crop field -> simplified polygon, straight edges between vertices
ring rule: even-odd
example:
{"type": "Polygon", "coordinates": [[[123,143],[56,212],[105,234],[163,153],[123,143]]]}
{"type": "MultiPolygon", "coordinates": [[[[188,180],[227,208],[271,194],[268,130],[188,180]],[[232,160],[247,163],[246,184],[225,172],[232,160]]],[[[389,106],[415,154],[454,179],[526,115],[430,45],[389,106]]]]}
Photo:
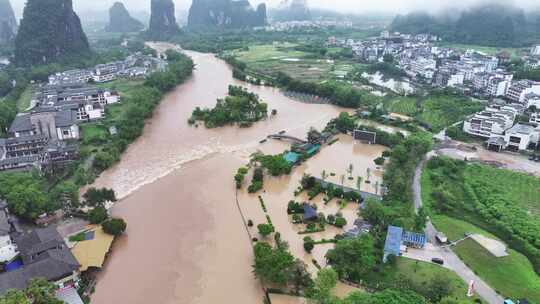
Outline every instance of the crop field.
{"type": "Polygon", "coordinates": [[[391,112],[398,113],[406,115],[413,116],[418,112],[417,106],[417,102],[416,98],[408,97],[399,97],[390,101],[388,106],[388,110],[391,112]]]}
{"type": "Polygon", "coordinates": [[[463,98],[457,98],[453,96],[441,95],[436,96],[432,96],[425,100],[422,105],[422,111],[417,118],[420,121],[430,126],[434,132],[438,132],[446,127],[462,120],[469,115],[479,111],[484,108],[484,104],[473,102],[469,99],[463,98]]]}

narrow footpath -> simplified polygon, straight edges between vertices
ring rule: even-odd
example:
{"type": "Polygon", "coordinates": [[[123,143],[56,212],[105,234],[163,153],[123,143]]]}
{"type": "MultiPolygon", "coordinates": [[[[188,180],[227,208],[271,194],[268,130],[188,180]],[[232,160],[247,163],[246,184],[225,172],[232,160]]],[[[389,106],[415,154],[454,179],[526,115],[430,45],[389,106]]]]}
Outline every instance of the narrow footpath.
{"type": "MultiPolygon", "coordinates": [[[[504,302],[504,299],[492,288],[479,277],[466,265],[459,258],[450,248],[446,247],[445,248],[438,246],[435,237],[438,232],[430,220],[428,220],[425,230],[428,241],[441,251],[439,252],[443,259],[446,267],[454,271],[468,284],[471,280],[474,281],[475,293],[478,295],[490,304],[500,304],[504,302]]],[[[424,160],[420,162],[416,169],[414,177],[413,187],[415,211],[418,212],[418,209],[423,205],[421,193],[421,178],[423,169],[427,161],[437,154],[433,151],[429,152],[424,160]]]]}

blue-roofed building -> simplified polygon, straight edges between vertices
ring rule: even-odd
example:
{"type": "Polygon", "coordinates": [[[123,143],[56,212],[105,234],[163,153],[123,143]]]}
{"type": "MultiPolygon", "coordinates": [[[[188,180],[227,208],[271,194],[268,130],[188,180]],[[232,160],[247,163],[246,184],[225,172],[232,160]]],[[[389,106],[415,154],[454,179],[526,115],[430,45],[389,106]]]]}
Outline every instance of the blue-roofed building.
{"type": "Polygon", "coordinates": [[[426,238],[425,234],[421,234],[407,231],[404,231],[402,238],[402,242],[408,247],[418,248],[422,248],[425,246],[426,242],[426,238]]]}
{"type": "Polygon", "coordinates": [[[317,210],[312,206],[307,203],[305,203],[303,204],[304,214],[304,221],[314,221],[318,219],[318,217],[317,210]]]}
{"type": "Polygon", "coordinates": [[[400,256],[402,251],[404,247],[420,248],[424,247],[427,241],[425,234],[422,234],[403,230],[403,228],[394,226],[389,226],[385,243],[383,259],[383,262],[386,262],[389,255],[400,256]]]}
{"type": "Polygon", "coordinates": [[[300,160],[300,154],[293,152],[287,152],[283,157],[288,163],[289,165],[293,165],[297,164],[300,160]]]}
{"type": "Polygon", "coordinates": [[[402,241],[403,229],[400,227],[393,226],[389,226],[387,231],[387,235],[384,248],[383,262],[386,262],[389,255],[400,256],[401,252],[402,241]]]}

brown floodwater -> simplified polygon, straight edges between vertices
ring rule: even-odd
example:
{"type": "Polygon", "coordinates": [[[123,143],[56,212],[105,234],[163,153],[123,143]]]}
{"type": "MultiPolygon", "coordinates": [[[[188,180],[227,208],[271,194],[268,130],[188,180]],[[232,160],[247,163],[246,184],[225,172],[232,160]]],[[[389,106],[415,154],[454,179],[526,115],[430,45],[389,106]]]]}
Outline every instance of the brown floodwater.
{"type": "MultiPolygon", "coordinates": [[[[129,147],[118,164],[106,172],[96,181],[94,186],[114,188],[121,200],[112,210],[113,215],[125,218],[128,224],[127,234],[116,241],[104,270],[100,274],[92,302],[97,304],[114,303],[246,303],[261,303],[263,297],[259,284],[253,279],[251,244],[244,229],[235,201],[235,191],[232,178],[237,168],[247,162],[249,155],[259,149],[281,152],[285,144],[274,140],[260,146],[259,142],[268,135],[284,130],[293,135],[303,136],[311,126],[321,128],[332,118],[337,116],[341,110],[335,106],[303,104],[289,99],[273,88],[251,86],[232,79],[231,69],[223,62],[212,55],[189,52],[197,66],[193,77],[165,97],[146,126],[143,135],[129,147]],[[195,106],[208,107],[215,105],[216,99],[225,96],[229,84],[243,85],[261,96],[279,114],[247,129],[232,127],[208,130],[203,127],[191,127],[186,123],[195,106]]],[[[277,181],[268,185],[290,196],[290,192],[277,181]]],[[[344,163],[337,165],[342,172],[346,168],[344,163]]],[[[362,165],[355,165],[361,171],[362,165]]]]}

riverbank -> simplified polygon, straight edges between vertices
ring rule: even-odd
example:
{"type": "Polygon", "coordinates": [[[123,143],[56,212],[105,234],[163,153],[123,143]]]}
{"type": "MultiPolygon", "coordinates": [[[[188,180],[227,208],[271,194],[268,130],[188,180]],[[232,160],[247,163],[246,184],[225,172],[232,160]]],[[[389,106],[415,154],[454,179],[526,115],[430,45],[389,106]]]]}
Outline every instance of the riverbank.
{"type": "Polygon", "coordinates": [[[234,184],[232,178],[237,168],[247,162],[250,154],[256,151],[260,140],[283,129],[293,135],[304,136],[310,127],[323,128],[328,121],[339,114],[340,109],[330,105],[310,105],[294,102],[280,93],[277,89],[247,85],[232,78],[232,71],[224,62],[209,54],[186,52],[193,59],[197,67],[192,78],[165,97],[157,108],[151,121],[146,124],[143,135],[128,147],[120,162],[101,175],[93,186],[114,188],[121,200],[112,210],[113,215],[125,218],[129,225],[126,236],[119,239],[105,268],[99,277],[92,303],[211,303],[230,299],[238,303],[257,303],[262,301],[262,293],[251,272],[252,254],[240,217],[234,203],[234,184]],[[280,114],[246,129],[231,127],[212,129],[190,127],[186,122],[195,106],[206,107],[213,105],[216,99],[226,94],[229,84],[245,86],[269,103],[269,108],[276,109],[280,114]],[[131,290],[120,294],[119,290],[131,290]]]}

